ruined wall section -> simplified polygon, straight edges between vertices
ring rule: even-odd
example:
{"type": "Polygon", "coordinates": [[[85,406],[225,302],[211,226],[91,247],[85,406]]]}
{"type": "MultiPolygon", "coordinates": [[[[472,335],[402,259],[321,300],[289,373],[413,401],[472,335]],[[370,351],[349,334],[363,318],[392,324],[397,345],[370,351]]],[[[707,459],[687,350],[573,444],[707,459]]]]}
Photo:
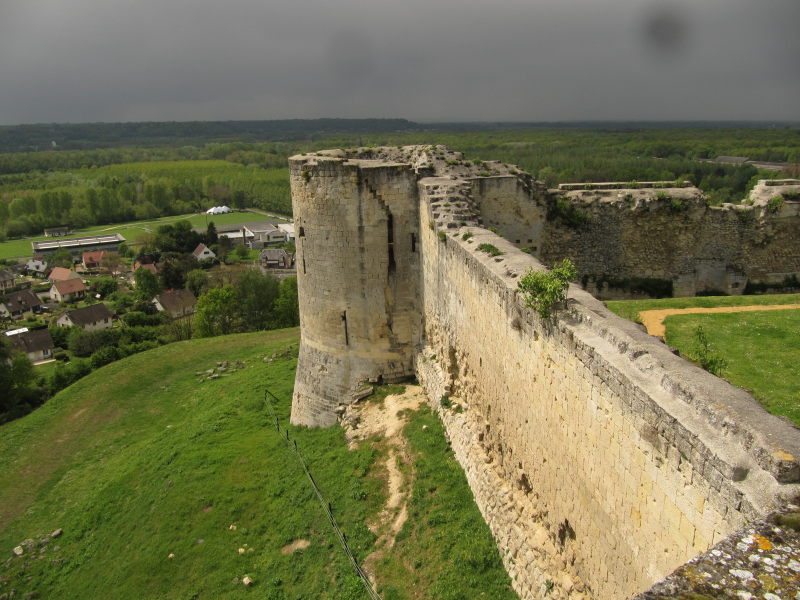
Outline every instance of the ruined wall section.
{"type": "Polygon", "coordinates": [[[560,190],[561,210],[552,212],[546,227],[540,257],[546,264],[553,264],[566,256],[575,262],[587,290],[601,298],[625,298],[647,290],[647,279],[671,283],[673,296],[691,296],[701,292],[742,293],[747,283],[782,283],[786,277],[800,273],[800,238],[796,235],[800,222],[800,202],[786,202],[777,210],[772,210],[764,199],[741,205],[707,206],[702,192],[692,187],[630,188],[596,189],[593,183],[588,190],[573,189],[570,185],[560,190]]]}
{"type": "MultiPolygon", "coordinates": [[[[517,279],[529,268],[542,266],[505,240],[483,229],[471,227],[453,231],[422,228],[423,309],[425,316],[425,347],[417,356],[416,373],[446,425],[455,452],[466,473],[477,502],[491,528],[515,586],[522,598],[624,598],[644,589],[692,557],[797,492],[799,445],[796,430],[762,410],[750,396],[673,355],[664,346],[610,313],[589,295],[573,286],[570,309],[547,321],[522,306],[516,292],[517,279]],[[506,252],[496,258],[475,249],[484,241],[506,252]]],[[[421,180],[421,221],[431,220],[421,180]]]]}
{"type": "Polygon", "coordinates": [[[471,194],[480,213],[481,223],[484,227],[496,229],[498,233],[519,247],[528,249],[536,256],[543,242],[547,209],[547,190],[541,185],[525,174],[473,178],[470,180],[471,194]]]}
{"type": "Polygon", "coordinates": [[[293,157],[290,161],[293,207],[295,219],[301,328],[301,342],[291,415],[292,423],[313,426],[327,426],[336,423],[336,407],[351,400],[363,381],[394,381],[413,374],[412,355],[420,333],[418,245],[416,186],[417,176],[408,164],[365,160],[351,160],[337,155],[293,157]]]}

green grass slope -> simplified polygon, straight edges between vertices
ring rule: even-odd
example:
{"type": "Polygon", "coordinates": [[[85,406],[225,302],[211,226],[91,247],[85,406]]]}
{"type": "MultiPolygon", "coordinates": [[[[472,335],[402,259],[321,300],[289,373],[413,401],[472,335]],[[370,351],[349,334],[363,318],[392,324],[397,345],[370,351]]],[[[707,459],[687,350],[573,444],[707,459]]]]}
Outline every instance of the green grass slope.
{"type": "MultiPolygon", "coordinates": [[[[287,425],[299,332],[295,329],[188,341],[159,348],[108,365],[59,393],[40,409],[20,420],[0,427],[0,595],[16,590],[16,596],[55,599],[171,599],[264,598],[273,600],[325,598],[343,600],[367,598],[301,470],[277,432],[262,400],[265,385],[282,400],[276,407],[279,420],[297,442],[360,561],[372,550],[375,537],[365,525],[382,510],[385,483],[375,462],[381,450],[377,440],[349,452],[340,427],[308,430],[287,425]],[[213,381],[197,373],[216,366],[219,360],[242,365],[213,381]],[[310,542],[307,548],[290,552],[285,546],[299,539],[310,542]],[[20,558],[10,551],[24,540],[33,540],[20,558]],[[42,544],[40,540],[59,527],[64,534],[42,544]],[[241,583],[246,574],[256,581],[250,588],[241,583]]],[[[395,561],[381,566],[380,578],[389,598],[421,598],[408,583],[419,580],[439,598],[457,600],[478,597],[515,598],[486,528],[432,414],[423,410],[412,416],[413,439],[423,435],[420,423],[428,424],[429,441],[413,445],[420,454],[420,479],[426,482],[416,495],[405,535],[422,546],[418,550],[404,543],[395,561]],[[449,469],[437,483],[430,466],[438,463],[449,469]],[[440,595],[436,581],[448,583],[440,595]]]]}

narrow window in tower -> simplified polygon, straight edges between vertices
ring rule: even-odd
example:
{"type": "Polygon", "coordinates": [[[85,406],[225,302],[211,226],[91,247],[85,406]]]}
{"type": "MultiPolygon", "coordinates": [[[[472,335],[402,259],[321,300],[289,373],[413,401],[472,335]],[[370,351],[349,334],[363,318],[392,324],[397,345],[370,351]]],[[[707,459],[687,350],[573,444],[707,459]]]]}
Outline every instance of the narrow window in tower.
{"type": "Polygon", "coordinates": [[[395,270],[394,241],[393,224],[393,216],[389,211],[387,221],[387,230],[388,252],[388,269],[389,273],[393,273],[395,270]]]}
{"type": "Polygon", "coordinates": [[[299,229],[299,237],[305,237],[304,229],[305,228],[301,227],[299,229]]]}
{"type": "Polygon", "coordinates": [[[345,310],[341,315],[341,318],[343,326],[345,345],[349,345],[349,336],[348,331],[347,314],[345,310]]]}
{"type": "Polygon", "coordinates": [[[306,264],[304,256],[302,259],[302,265],[303,273],[306,274],[306,264]]]}
{"type": "Polygon", "coordinates": [[[417,251],[416,250],[416,235],[413,233],[410,234],[411,238],[411,249],[412,253],[417,251]]]}

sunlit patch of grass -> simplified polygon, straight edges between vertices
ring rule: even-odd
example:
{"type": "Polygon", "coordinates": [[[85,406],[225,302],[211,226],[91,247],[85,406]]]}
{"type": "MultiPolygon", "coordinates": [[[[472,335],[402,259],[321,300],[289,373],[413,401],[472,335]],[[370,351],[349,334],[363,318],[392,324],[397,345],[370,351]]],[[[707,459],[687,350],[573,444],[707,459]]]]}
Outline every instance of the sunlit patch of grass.
{"type": "Polygon", "coordinates": [[[800,344],[800,310],[779,310],[777,311],[677,315],[666,318],[666,342],[691,359],[696,353],[696,337],[694,333],[696,326],[702,325],[714,351],[722,356],[727,364],[721,376],[735,385],[747,390],[773,414],[787,417],[800,426],[800,344]]]}

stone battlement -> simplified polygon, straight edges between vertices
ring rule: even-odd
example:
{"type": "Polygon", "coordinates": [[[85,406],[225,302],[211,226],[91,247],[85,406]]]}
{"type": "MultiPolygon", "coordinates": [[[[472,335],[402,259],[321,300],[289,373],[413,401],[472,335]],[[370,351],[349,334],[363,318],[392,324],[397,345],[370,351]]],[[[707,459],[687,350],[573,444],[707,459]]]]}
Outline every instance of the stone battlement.
{"type": "Polygon", "coordinates": [[[637,188],[647,199],[612,198],[585,202],[582,194],[609,190],[548,190],[512,165],[471,163],[439,146],[325,152],[294,157],[290,161],[295,220],[302,338],[292,410],[293,423],[314,426],[332,425],[341,406],[359,396],[365,382],[393,381],[416,374],[440,416],[521,598],[626,598],[643,591],[678,567],[770,511],[780,510],[800,492],[800,431],[765,412],[751,396],[672,354],[663,344],[612,313],[577,284],[570,288],[568,305],[549,320],[524,307],[516,283],[528,269],[545,269],[542,259],[555,257],[556,243],[588,264],[589,255],[613,251],[613,239],[598,245],[598,230],[657,254],[657,239],[695,234],[714,219],[739,219],[738,211],[747,210],[776,231],[787,217],[755,207],[709,210],[695,188],[637,188]],[[629,240],[625,218],[673,229],[649,231],[629,240]]]}

